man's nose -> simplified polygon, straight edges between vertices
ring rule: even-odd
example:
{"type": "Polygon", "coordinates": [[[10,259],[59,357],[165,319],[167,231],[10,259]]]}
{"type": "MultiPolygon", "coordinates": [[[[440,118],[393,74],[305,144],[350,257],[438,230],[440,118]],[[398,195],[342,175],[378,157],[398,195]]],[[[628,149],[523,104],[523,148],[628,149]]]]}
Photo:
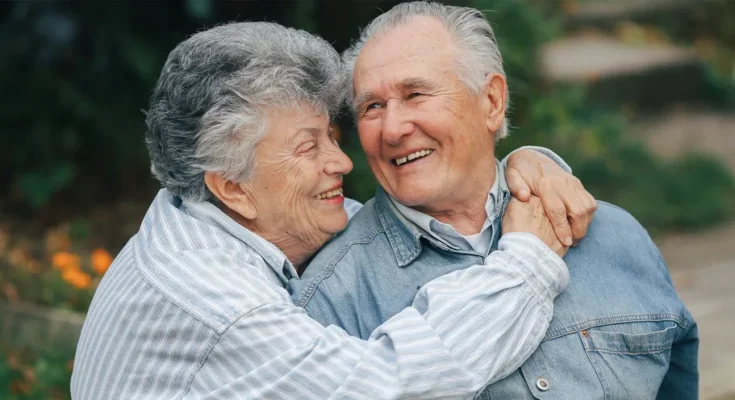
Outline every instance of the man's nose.
{"type": "Polygon", "coordinates": [[[414,129],[413,123],[408,119],[402,103],[394,100],[388,102],[383,118],[382,125],[382,136],[384,141],[391,145],[399,145],[402,138],[412,133],[414,129]]]}
{"type": "Polygon", "coordinates": [[[328,153],[326,161],[324,165],[324,172],[328,175],[347,175],[353,168],[353,164],[349,157],[335,144],[333,149],[328,153]]]}

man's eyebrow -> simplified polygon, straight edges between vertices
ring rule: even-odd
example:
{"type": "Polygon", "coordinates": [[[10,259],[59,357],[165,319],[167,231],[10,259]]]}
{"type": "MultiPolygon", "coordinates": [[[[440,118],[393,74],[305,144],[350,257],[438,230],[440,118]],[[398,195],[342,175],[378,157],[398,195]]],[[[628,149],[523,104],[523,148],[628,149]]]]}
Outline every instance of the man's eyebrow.
{"type": "Polygon", "coordinates": [[[364,103],[373,97],[372,93],[368,91],[364,91],[354,97],[352,104],[354,109],[356,110],[364,103]]]}
{"type": "MultiPolygon", "coordinates": [[[[420,78],[406,78],[400,82],[398,86],[403,90],[433,90],[435,87],[435,85],[428,81],[424,79],[420,78]]],[[[353,104],[354,109],[358,109],[362,104],[374,97],[372,93],[368,91],[364,91],[354,97],[353,104]]]]}
{"type": "Polygon", "coordinates": [[[427,80],[420,78],[407,78],[401,81],[399,85],[402,89],[407,90],[414,90],[418,89],[429,90],[433,89],[435,86],[427,80]]]}

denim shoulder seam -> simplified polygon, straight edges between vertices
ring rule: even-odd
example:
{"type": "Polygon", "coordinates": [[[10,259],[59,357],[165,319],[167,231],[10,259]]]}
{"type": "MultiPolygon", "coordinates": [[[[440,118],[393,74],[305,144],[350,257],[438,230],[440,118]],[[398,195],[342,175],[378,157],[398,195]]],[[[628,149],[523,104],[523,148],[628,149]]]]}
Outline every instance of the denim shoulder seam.
{"type": "Polygon", "coordinates": [[[295,304],[300,307],[304,308],[315,292],[319,284],[326,279],[330,277],[333,273],[337,263],[343,259],[344,257],[354,245],[363,244],[369,244],[381,233],[386,234],[382,228],[375,228],[362,236],[351,240],[339,249],[328,263],[323,272],[311,279],[308,285],[306,285],[303,294],[295,304]]]}

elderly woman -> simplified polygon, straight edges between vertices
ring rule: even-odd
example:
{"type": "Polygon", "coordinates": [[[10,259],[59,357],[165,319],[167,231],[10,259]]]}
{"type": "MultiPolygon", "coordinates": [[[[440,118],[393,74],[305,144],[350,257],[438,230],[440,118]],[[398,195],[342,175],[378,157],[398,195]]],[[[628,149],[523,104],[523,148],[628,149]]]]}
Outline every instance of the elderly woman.
{"type": "MultiPolygon", "coordinates": [[[[367,342],[351,336],[334,326],[322,327],[291,302],[287,282],[298,277],[297,271],[326,241],[345,228],[348,218],[342,193],[342,178],[353,166],[334,140],[329,120],[339,108],[346,88],[340,57],[327,42],[308,33],[268,23],[227,24],[195,35],[178,45],[168,57],[150,102],[147,137],[153,172],[164,188],[154,200],[138,232],[121,251],[96,292],[79,341],[71,390],[74,399],[275,398],[376,398],[401,398],[466,397],[497,378],[498,366],[519,366],[538,345],[548,326],[554,297],[565,287],[568,275],[564,263],[543,244],[510,238],[481,265],[436,279],[422,288],[412,305],[376,329],[367,342]],[[515,314],[501,313],[500,304],[512,297],[526,305],[515,314]],[[519,343],[511,350],[498,346],[499,338],[519,343]],[[476,334],[491,326],[492,336],[476,334]]],[[[522,231],[536,233],[548,244],[556,243],[546,218],[531,208],[504,227],[506,236],[522,231]]],[[[531,160],[516,166],[532,183],[538,164],[551,161],[526,154],[531,160]]],[[[567,179],[568,175],[560,170],[545,179],[567,179]]],[[[516,188],[536,187],[517,182],[516,188]]]]}

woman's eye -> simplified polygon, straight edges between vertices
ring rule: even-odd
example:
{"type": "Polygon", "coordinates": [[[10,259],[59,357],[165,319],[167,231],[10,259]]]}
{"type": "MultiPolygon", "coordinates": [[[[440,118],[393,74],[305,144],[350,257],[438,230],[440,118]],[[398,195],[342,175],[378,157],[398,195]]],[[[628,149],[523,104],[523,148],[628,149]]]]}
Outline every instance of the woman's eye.
{"type": "Polygon", "coordinates": [[[311,141],[303,144],[298,148],[297,152],[300,153],[305,153],[310,151],[316,148],[316,142],[311,141]]]}

